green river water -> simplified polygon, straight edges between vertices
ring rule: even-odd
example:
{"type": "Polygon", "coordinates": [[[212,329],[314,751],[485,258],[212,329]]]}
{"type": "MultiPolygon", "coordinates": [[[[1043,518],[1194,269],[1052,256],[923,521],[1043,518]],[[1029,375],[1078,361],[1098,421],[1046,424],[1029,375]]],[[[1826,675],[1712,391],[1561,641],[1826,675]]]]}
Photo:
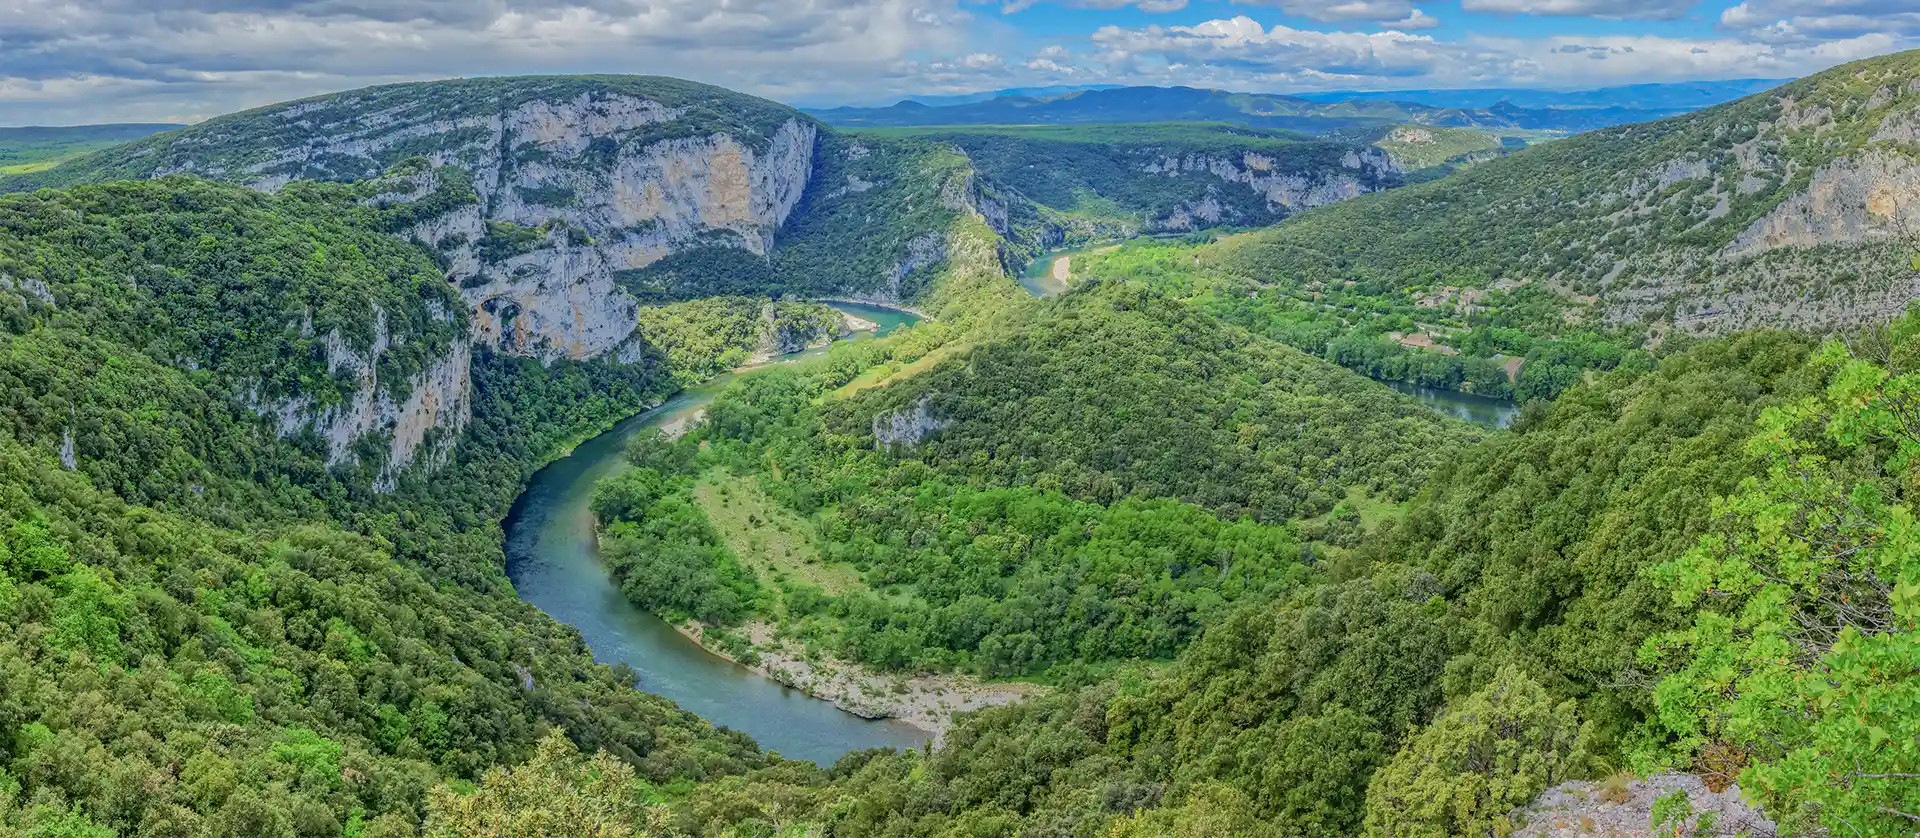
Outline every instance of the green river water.
{"type": "Polygon", "coordinates": [[[1519,414],[1520,408],[1515,402],[1455,391],[1433,388],[1406,382],[1391,381],[1383,383],[1400,393],[1416,398],[1435,411],[1490,428],[1507,428],[1519,414]]]}
{"type": "MultiPolygon", "coordinates": [[[[730,383],[754,370],[741,370],[685,390],[658,407],[625,420],[535,474],[507,518],[505,543],[509,575],[521,598],[580,631],[598,662],[632,666],[640,689],[663,696],[715,723],[750,734],[766,748],[790,757],[829,764],[850,751],[874,747],[916,748],[929,739],[927,731],[897,721],[862,719],[757,674],[701,648],[658,617],[627,602],[596,557],[594,521],[588,504],[594,483],[627,467],[622,453],[628,440],[641,430],[690,422],[730,383]]],[[[1490,427],[1505,427],[1518,412],[1512,403],[1396,382],[1389,385],[1437,410],[1490,427]]],[[[919,319],[910,313],[882,307],[835,303],[834,307],[878,323],[881,334],[919,319]]],[[[1021,284],[1038,297],[1065,290],[1049,273],[1054,260],[1085,249],[1049,254],[1028,271],[1021,284]]],[[[791,363],[826,351],[818,348],[772,362],[791,363]]]]}
{"type": "MultiPolygon", "coordinates": [[[[691,419],[746,370],[726,375],[682,392],[656,408],[626,420],[535,474],[507,518],[505,543],[509,575],[521,599],[579,630],[599,663],[631,665],[640,689],[663,696],[715,723],[750,734],[766,748],[790,757],[828,764],[850,751],[874,747],[918,747],[930,737],[924,730],[899,722],[865,720],[773,681],[707,651],[680,635],[662,619],[627,602],[598,560],[589,497],[594,483],[627,467],[622,452],[629,438],[642,430],[691,419]]],[[[836,308],[879,323],[882,333],[919,319],[894,309],[834,303],[836,308]]],[[[774,362],[790,363],[825,351],[814,350],[774,362]]]]}

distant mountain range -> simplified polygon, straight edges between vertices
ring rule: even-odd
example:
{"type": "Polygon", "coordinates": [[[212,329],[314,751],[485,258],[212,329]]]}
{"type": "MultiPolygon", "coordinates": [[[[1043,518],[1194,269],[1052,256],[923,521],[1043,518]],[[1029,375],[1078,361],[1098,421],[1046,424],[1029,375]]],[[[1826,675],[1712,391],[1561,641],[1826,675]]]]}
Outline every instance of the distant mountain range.
{"type": "Polygon", "coordinates": [[[967,124],[1079,124],[1181,121],[1213,121],[1317,133],[1394,124],[1411,124],[1565,134],[1674,116],[1776,87],[1781,80],[1745,79],[1738,80],[1634,85],[1579,91],[1557,91],[1504,88],[1367,92],[1339,91],[1297,94],[1254,94],[1182,87],[1126,87],[1104,86],[1023,88],[953,96],[915,96],[889,106],[812,109],[808,112],[830,123],[852,127],[897,127],[967,124]]]}
{"type": "Polygon", "coordinates": [[[1010,96],[1026,96],[1040,98],[1055,97],[1071,93],[1098,90],[1116,89],[1126,85],[1061,85],[1013,88],[964,94],[946,95],[914,95],[876,103],[871,106],[882,107],[904,101],[911,101],[933,107],[942,107],[980,102],[1010,96]]]}
{"type": "Polygon", "coordinates": [[[1319,133],[1343,129],[1408,124],[1564,134],[1668,117],[1693,108],[1655,109],[1614,108],[1530,109],[1503,102],[1484,108],[1453,108],[1384,100],[1318,101],[1301,97],[1237,93],[1184,87],[1129,87],[1071,92],[1055,96],[1010,95],[984,101],[937,107],[910,100],[886,108],[836,108],[809,111],[815,116],[832,124],[850,127],[891,127],[968,124],[1079,124],[1206,121],[1319,133]]]}
{"type": "Polygon", "coordinates": [[[1335,91],[1296,94],[1297,98],[1321,102],[1372,101],[1412,102],[1439,108],[1487,108],[1505,102],[1517,107],[1533,109],[1561,108],[1565,109],[1618,108],[1638,110],[1692,110],[1706,107],[1772,89],[1787,83],[1790,79],[1740,79],[1721,81],[1698,81],[1621,86],[1575,91],[1505,88],[1445,90],[1335,91]]]}

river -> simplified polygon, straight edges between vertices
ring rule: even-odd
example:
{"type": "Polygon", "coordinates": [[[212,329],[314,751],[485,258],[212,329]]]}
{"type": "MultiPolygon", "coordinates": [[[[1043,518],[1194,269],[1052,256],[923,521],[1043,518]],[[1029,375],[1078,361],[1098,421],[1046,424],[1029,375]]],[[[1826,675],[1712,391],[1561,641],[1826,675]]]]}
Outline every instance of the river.
{"type": "MultiPolygon", "coordinates": [[[[598,560],[589,501],[593,484],[627,467],[622,453],[628,440],[642,430],[692,421],[726,386],[752,369],[730,373],[680,393],[658,407],[625,420],[534,474],[504,523],[508,573],[521,599],[579,630],[597,661],[605,664],[624,663],[636,670],[638,688],[667,698],[715,723],[748,733],[765,747],[789,757],[828,765],[850,751],[874,747],[917,748],[930,738],[928,732],[898,721],[861,719],[704,650],[658,617],[628,602],[598,560]]],[[[1491,427],[1505,427],[1519,411],[1511,402],[1391,381],[1388,385],[1450,415],[1491,427]]],[[[833,307],[879,324],[881,334],[919,319],[896,309],[837,302],[833,307]]],[[[778,359],[774,364],[793,362],[826,352],[819,348],[778,359]]],[[[1064,289],[1029,284],[1029,290],[1041,296],[1064,289]]],[[[1054,259],[1083,251],[1051,254],[1038,263],[1049,270],[1054,259]]]]}
{"type": "Polygon", "coordinates": [[[1077,255],[1111,249],[1118,246],[1117,242],[1107,241],[1047,252],[1034,260],[1020,276],[1020,284],[1032,295],[1038,297],[1054,296],[1067,290],[1069,286],[1067,270],[1056,270],[1056,265],[1077,255]]]}
{"type": "Polygon", "coordinates": [[[1416,398],[1435,411],[1490,428],[1507,428],[1519,414],[1520,406],[1511,401],[1398,381],[1385,381],[1387,386],[1403,394],[1416,398]]]}
{"type": "MultiPolygon", "coordinates": [[[[654,409],[629,418],[536,473],[506,518],[505,541],[508,573],[521,599],[580,631],[598,663],[626,663],[638,673],[638,688],[670,699],[714,723],[750,734],[766,748],[790,757],[828,765],[851,750],[878,747],[916,748],[930,738],[927,732],[899,721],[862,719],[773,681],[707,651],[680,635],[664,620],[627,602],[597,558],[590,495],[594,483],[627,467],[622,453],[628,440],[638,431],[692,418],[745,369],[686,390],[654,409]]],[[[833,307],[877,323],[882,334],[919,318],[893,309],[837,303],[833,307]]],[[[787,364],[826,351],[819,348],[775,361],[787,364]]]]}

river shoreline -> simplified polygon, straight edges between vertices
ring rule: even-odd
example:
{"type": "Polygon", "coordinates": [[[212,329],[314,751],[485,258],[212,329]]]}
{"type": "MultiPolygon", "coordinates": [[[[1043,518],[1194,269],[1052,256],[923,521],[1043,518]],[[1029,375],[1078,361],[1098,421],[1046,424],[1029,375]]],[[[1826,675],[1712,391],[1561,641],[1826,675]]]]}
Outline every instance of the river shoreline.
{"type": "Polygon", "coordinates": [[[822,298],[810,298],[806,301],[830,304],[852,305],[886,309],[910,314],[922,321],[934,321],[938,319],[917,308],[894,302],[871,299],[843,298],[822,298]]]}
{"type": "MultiPolygon", "coordinates": [[[[598,664],[630,666],[638,689],[664,697],[718,726],[731,728],[788,757],[829,765],[850,751],[879,747],[918,749],[932,737],[928,730],[895,719],[867,720],[720,657],[684,637],[664,620],[633,605],[613,582],[596,551],[597,530],[590,506],[592,486],[628,467],[623,450],[633,436],[695,416],[741,372],[729,372],[670,394],[649,394],[649,405],[616,421],[599,423],[599,433],[583,431],[566,445],[557,445],[527,477],[501,525],[507,576],[519,599],[576,630],[598,664]]],[[[872,303],[852,303],[858,316],[876,321],[882,333],[916,321],[911,312],[858,310],[872,303]]],[[[759,367],[800,360],[800,356],[789,356],[759,367]]]]}
{"type": "Polygon", "coordinates": [[[937,747],[953,724],[955,714],[1014,703],[1044,692],[1043,686],[1019,682],[988,682],[960,673],[924,673],[913,675],[891,675],[827,656],[809,656],[804,648],[778,638],[776,626],[756,619],[743,626],[756,661],[746,662],[706,641],[706,627],[695,620],[673,626],[678,633],[707,652],[864,719],[895,719],[930,733],[937,747]]]}
{"type": "Polygon", "coordinates": [[[1072,282],[1072,259],[1076,256],[1111,252],[1122,246],[1127,240],[1113,241],[1109,240],[1049,251],[1031,261],[1018,277],[1020,284],[1032,295],[1038,297],[1056,296],[1070,289],[1072,282]]]}

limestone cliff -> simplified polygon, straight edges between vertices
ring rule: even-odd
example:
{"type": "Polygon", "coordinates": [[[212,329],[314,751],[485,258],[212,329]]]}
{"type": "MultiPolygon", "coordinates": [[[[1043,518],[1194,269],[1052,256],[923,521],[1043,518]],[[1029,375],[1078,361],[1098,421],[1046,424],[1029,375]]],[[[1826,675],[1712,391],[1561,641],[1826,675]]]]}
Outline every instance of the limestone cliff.
{"type": "MultiPolygon", "coordinates": [[[[1238,188],[1247,190],[1265,202],[1267,212],[1274,216],[1327,205],[1385,187],[1399,171],[1387,153],[1375,147],[1347,152],[1339,170],[1303,169],[1286,165],[1273,155],[1250,151],[1234,156],[1194,153],[1152,159],[1140,165],[1141,172],[1168,178],[1212,178],[1216,183],[1212,191],[1238,188]]],[[[1188,230],[1245,220],[1215,193],[1204,198],[1185,202],[1170,212],[1149,219],[1148,228],[1156,230],[1188,230]]]]}
{"type": "MultiPolygon", "coordinates": [[[[763,257],[808,185],[818,128],[801,118],[791,116],[765,137],[715,132],[650,141],[647,133],[667,129],[682,134],[685,112],[638,96],[583,93],[566,100],[534,99],[493,114],[456,120],[409,121],[375,116],[353,129],[326,132],[306,148],[256,164],[247,173],[257,187],[283,186],[288,164],[365,159],[347,171],[361,173],[394,147],[430,141],[440,143],[427,157],[436,167],[460,167],[469,178],[478,202],[423,219],[401,234],[432,246],[447,259],[449,277],[476,312],[475,340],[505,351],[545,358],[594,358],[605,354],[632,334],[636,304],[615,282],[617,272],[642,268],[694,242],[732,246],[763,257]],[[525,241],[503,247],[500,240],[517,236],[525,241]]],[[[430,169],[398,184],[390,201],[434,193],[441,175],[430,169]]],[[[297,105],[280,115],[291,122],[306,118],[297,105]]]]}
{"type": "Polygon", "coordinates": [[[585,76],[470,79],[377,87],[269,106],[149,138],[48,172],[9,188],[188,173],[274,191],[295,180],[363,181],[377,178],[403,162],[418,161],[377,200],[383,205],[419,202],[422,208],[400,234],[434,247],[475,314],[477,343],[544,359],[600,357],[618,346],[633,330],[635,302],[615,283],[617,273],[639,269],[692,244],[727,246],[763,258],[809,185],[820,128],[810,119],[784,106],[709,86],[654,77],[585,76]],[[447,202],[438,179],[457,175],[468,200],[447,202]]]}
{"type": "Polygon", "coordinates": [[[1920,296],[1920,275],[1913,270],[1913,249],[1920,232],[1920,167],[1913,159],[1920,146],[1920,80],[1861,78],[1876,83],[1867,99],[1843,102],[1849,112],[1837,115],[1829,103],[1782,94],[1742,141],[1672,157],[1649,169],[1621,193],[1625,207],[1614,216],[1618,225],[1631,230],[1680,214],[1695,232],[1732,221],[1740,223],[1725,245],[1713,250],[1685,246],[1642,249],[1620,255],[1610,271],[1609,315],[1618,321],[1636,318],[1660,307],[1672,307],[1675,326],[1710,334],[1758,326],[1827,329],[1886,319],[1920,296]],[[1809,157],[1808,147],[1837,149],[1831,156],[1809,157]],[[1860,125],[1878,125],[1871,133],[1847,139],[1860,125]]]}
{"type": "Polygon", "coordinates": [[[337,467],[354,461],[356,442],[375,433],[385,442],[385,456],[374,482],[376,490],[391,491],[401,473],[418,462],[430,470],[444,463],[457,436],[471,418],[471,341],[456,340],[421,373],[406,381],[383,381],[379,374],[381,359],[396,342],[385,310],[374,307],[374,336],[371,346],[359,351],[351,347],[337,330],[324,337],[326,372],[352,381],[346,399],[323,405],[304,393],[276,399],[261,397],[257,384],[245,399],[253,410],[273,418],[278,435],[287,437],[311,430],[326,443],[326,464],[337,467]],[[429,450],[421,451],[431,437],[435,442],[429,450]]]}
{"type": "Polygon", "coordinates": [[[439,463],[468,420],[470,354],[477,348],[552,360],[636,361],[638,301],[620,285],[620,277],[690,248],[724,248],[764,261],[811,183],[820,130],[812,120],[774,103],[678,80],[631,77],[541,77],[455,81],[374,88],[262,108],[153,138],[59,175],[75,181],[188,173],[277,192],[297,179],[373,183],[367,204],[404,220],[392,232],[430,248],[469,309],[469,334],[412,381],[384,381],[377,374],[393,336],[381,311],[373,343],[352,348],[338,334],[327,337],[327,371],[351,385],[345,398],[250,394],[245,400],[287,436],[311,430],[324,439],[330,465],[353,461],[363,438],[378,436],[388,451],[375,485],[388,489],[406,467],[439,463]]]}
{"type": "Polygon", "coordinates": [[[1665,320],[1681,330],[1712,334],[1757,327],[1827,330],[1887,319],[1920,296],[1920,279],[1913,256],[1920,232],[1920,130],[1920,64],[1911,53],[1842,67],[1742,102],[1637,130],[1624,128],[1614,142],[1641,154],[1632,165],[1614,164],[1612,190],[1574,203],[1588,211],[1607,210],[1595,232],[1608,234],[1598,242],[1573,242],[1570,253],[1585,243],[1592,248],[1586,269],[1600,278],[1597,289],[1605,315],[1612,321],[1665,320]]]}

